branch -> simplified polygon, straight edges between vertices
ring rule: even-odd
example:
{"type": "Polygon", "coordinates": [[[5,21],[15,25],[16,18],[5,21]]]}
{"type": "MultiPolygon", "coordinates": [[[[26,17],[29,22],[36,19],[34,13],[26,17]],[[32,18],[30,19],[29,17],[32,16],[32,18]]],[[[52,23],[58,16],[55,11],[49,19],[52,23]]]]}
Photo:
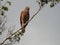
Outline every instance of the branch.
{"type": "Polygon", "coordinates": [[[11,38],[9,37],[11,37],[17,33],[28,23],[36,16],[41,9],[42,8],[40,4],[39,3],[39,8],[37,12],[32,16],[30,20],[25,23],[24,26],[19,29],[8,37],[1,43],[0,44],[0,45],[4,44],[5,41],[9,39],[11,38]]]}
{"type": "Polygon", "coordinates": [[[5,18],[0,26],[1,29],[5,24],[6,22],[6,16],[5,18]]]}

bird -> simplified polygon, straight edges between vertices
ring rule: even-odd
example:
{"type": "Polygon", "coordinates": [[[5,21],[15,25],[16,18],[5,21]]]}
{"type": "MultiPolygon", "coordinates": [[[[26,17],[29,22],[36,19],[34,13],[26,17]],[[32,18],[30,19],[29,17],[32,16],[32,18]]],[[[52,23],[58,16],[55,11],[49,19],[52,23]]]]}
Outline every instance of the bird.
{"type": "Polygon", "coordinates": [[[21,11],[20,18],[20,23],[22,28],[23,26],[22,31],[24,33],[25,33],[25,29],[28,24],[28,22],[25,26],[24,24],[28,21],[29,21],[30,13],[29,15],[29,10],[30,10],[29,6],[26,6],[24,10],[21,11]]]}

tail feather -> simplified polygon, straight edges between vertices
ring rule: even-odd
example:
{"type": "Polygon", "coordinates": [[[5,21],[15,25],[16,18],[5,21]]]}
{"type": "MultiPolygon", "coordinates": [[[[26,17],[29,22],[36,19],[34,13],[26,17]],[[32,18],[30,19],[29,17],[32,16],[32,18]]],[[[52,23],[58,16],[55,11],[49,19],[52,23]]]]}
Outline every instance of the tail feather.
{"type": "Polygon", "coordinates": [[[25,28],[24,29],[23,27],[22,32],[25,33],[25,28]]]}

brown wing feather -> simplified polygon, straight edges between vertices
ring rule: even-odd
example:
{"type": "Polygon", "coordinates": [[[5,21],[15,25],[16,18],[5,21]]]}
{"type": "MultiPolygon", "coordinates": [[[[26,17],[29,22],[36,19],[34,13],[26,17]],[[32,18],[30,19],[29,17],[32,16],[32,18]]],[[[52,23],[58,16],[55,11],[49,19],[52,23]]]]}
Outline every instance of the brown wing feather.
{"type": "Polygon", "coordinates": [[[22,11],[20,17],[20,23],[22,27],[22,11]]]}

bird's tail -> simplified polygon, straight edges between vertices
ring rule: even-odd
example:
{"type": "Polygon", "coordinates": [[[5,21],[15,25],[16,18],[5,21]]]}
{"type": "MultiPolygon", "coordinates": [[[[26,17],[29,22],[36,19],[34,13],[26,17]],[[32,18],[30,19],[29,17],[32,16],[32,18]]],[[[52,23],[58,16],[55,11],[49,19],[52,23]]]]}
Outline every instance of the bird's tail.
{"type": "Polygon", "coordinates": [[[25,28],[22,28],[22,32],[25,33],[25,28]]]}

